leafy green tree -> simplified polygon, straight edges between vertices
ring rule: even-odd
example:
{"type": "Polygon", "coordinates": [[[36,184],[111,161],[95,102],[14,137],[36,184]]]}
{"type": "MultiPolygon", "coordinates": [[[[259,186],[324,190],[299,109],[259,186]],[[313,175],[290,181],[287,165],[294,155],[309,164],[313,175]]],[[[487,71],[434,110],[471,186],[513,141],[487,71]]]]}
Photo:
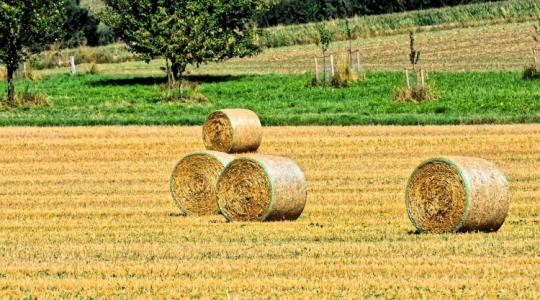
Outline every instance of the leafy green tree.
{"type": "Polygon", "coordinates": [[[198,65],[211,61],[220,61],[234,57],[242,57],[259,52],[258,31],[253,24],[254,17],[264,6],[264,1],[260,0],[187,0],[183,1],[171,0],[105,0],[107,7],[104,13],[105,21],[118,37],[125,41],[130,49],[139,54],[147,61],[157,57],[164,57],[171,66],[168,70],[169,79],[181,79],[188,65],[198,65]]]}
{"type": "Polygon", "coordinates": [[[64,17],[63,31],[65,32],[65,36],[62,42],[62,47],[73,48],[81,45],[98,46],[99,42],[98,28],[99,20],[95,17],[91,15],[87,9],[80,6],[80,0],[67,0],[67,5],[64,17]]]}
{"type": "Polygon", "coordinates": [[[7,80],[8,84],[7,93],[9,103],[13,103],[15,94],[14,80],[14,74],[19,65],[28,59],[30,55],[38,52],[44,49],[52,43],[59,37],[63,12],[66,3],[62,0],[0,0],[0,62],[6,66],[7,70],[7,80]]]}

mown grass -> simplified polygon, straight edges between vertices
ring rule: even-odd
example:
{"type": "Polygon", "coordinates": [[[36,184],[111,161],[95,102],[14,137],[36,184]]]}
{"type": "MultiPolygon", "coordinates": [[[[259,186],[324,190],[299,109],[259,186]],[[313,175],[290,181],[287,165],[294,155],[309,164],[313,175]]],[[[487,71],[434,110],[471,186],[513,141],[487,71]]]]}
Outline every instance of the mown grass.
{"type": "MultiPolygon", "coordinates": [[[[306,84],[310,78],[309,74],[296,75],[230,76],[193,76],[189,79],[202,83],[198,91],[209,99],[204,103],[164,102],[161,88],[165,80],[161,77],[126,75],[83,75],[72,77],[65,75],[55,75],[30,84],[30,90],[38,90],[50,97],[53,103],[51,107],[27,109],[16,109],[0,112],[0,125],[6,126],[23,125],[51,126],[70,125],[201,125],[207,114],[216,109],[235,107],[249,108],[257,112],[265,125],[332,125],[387,124],[411,125],[416,124],[459,124],[540,122],[540,87],[536,81],[522,81],[520,72],[505,72],[431,73],[429,81],[437,87],[439,100],[420,104],[395,103],[393,99],[395,88],[404,84],[403,74],[396,72],[372,72],[368,74],[369,81],[356,83],[345,89],[321,88],[307,88],[306,84]]],[[[26,82],[17,82],[18,88],[23,89],[26,82]]],[[[0,89],[5,89],[5,85],[1,84],[0,89]]]]}

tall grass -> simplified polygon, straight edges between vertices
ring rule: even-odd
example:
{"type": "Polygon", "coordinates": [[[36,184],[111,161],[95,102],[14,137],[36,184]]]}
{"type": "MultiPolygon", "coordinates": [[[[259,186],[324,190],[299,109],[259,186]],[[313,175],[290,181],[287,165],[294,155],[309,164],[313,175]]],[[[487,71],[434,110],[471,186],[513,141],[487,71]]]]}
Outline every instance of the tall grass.
{"type": "Polygon", "coordinates": [[[73,49],[60,49],[56,46],[52,46],[50,50],[34,56],[31,61],[32,65],[35,69],[48,69],[58,67],[64,67],[69,65],[69,56],[74,56],[77,64],[102,64],[119,63],[137,60],[137,56],[130,52],[125,44],[115,44],[111,45],[98,47],[89,47],[83,46],[73,49]]]}
{"type": "MultiPolygon", "coordinates": [[[[373,16],[349,18],[353,39],[377,36],[399,34],[411,31],[423,31],[449,29],[499,23],[525,21],[540,17],[540,0],[512,0],[459,6],[373,16]]],[[[270,47],[277,47],[310,44],[314,44],[317,36],[316,23],[298,25],[273,27],[264,30],[262,39],[265,46],[270,47]]],[[[335,40],[347,40],[347,34],[340,28],[339,19],[325,22],[327,26],[334,34],[335,40]]]]}

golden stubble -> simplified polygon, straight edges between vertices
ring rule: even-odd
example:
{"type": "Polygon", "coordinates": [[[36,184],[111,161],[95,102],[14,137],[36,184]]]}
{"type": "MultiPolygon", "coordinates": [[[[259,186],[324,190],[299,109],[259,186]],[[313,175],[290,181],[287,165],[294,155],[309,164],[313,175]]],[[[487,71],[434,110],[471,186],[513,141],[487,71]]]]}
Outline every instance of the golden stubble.
{"type": "Polygon", "coordinates": [[[176,162],[187,153],[204,149],[200,127],[127,127],[63,128],[1,128],[0,138],[0,297],[118,297],[141,298],[155,297],[236,298],[344,298],[361,297],[442,298],[455,297],[478,298],[538,298],[540,269],[540,231],[538,225],[540,190],[540,125],[512,125],[508,126],[388,127],[291,127],[265,128],[265,140],[258,152],[288,157],[296,161],[304,173],[308,184],[308,201],[302,216],[295,222],[256,223],[226,223],[222,216],[183,217],[170,197],[169,178],[176,162]],[[442,155],[483,157],[493,162],[507,175],[512,192],[510,212],[504,226],[495,234],[417,235],[406,214],[403,197],[406,182],[412,170],[426,159],[442,155]]]}

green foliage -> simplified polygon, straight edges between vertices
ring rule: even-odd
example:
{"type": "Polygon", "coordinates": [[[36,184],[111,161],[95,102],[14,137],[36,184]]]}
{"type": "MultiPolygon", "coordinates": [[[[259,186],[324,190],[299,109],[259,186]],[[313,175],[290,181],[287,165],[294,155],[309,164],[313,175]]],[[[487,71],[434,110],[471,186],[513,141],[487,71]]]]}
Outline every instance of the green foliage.
{"type": "Polygon", "coordinates": [[[423,86],[417,85],[411,89],[404,87],[400,87],[396,89],[394,97],[394,101],[398,102],[407,103],[419,103],[432,101],[437,99],[437,88],[433,85],[427,85],[423,86]]]}
{"type": "Polygon", "coordinates": [[[259,16],[259,23],[265,26],[272,26],[280,24],[287,24],[285,25],[313,22],[332,19],[344,18],[359,15],[370,15],[390,13],[447,6],[451,6],[471,3],[484,2],[492,2],[489,0],[423,0],[408,1],[398,0],[377,1],[369,0],[279,0],[274,3],[269,10],[266,11],[259,16]]]}
{"type": "Polygon", "coordinates": [[[347,59],[338,59],[334,75],[331,81],[331,85],[336,88],[346,88],[350,86],[356,82],[360,80],[360,74],[355,70],[351,69],[348,63],[347,59]]]}
{"type": "Polygon", "coordinates": [[[7,66],[8,93],[8,101],[13,102],[14,96],[13,73],[21,63],[27,60],[32,54],[37,53],[43,50],[55,41],[60,35],[61,24],[65,2],[64,0],[0,0],[0,63],[7,66]]]}
{"type": "Polygon", "coordinates": [[[29,109],[41,107],[49,107],[52,105],[50,99],[46,96],[39,92],[30,90],[29,85],[26,85],[25,89],[21,92],[16,94],[13,101],[8,101],[5,99],[0,98],[0,108],[7,109],[7,110],[16,109],[28,110],[29,109]]]}
{"type": "Polygon", "coordinates": [[[90,75],[95,75],[100,73],[98,66],[96,64],[92,64],[86,73],[90,75]]]}
{"type": "MultiPolygon", "coordinates": [[[[540,122],[540,90],[536,81],[522,81],[520,72],[478,72],[430,73],[430,79],[437,83],[438,100],[411,105],[395,102],[393,98],[396,86],[403,82],[402,72],[370,72],[368,81],[355,82],[345,89],[316,89],[304,87],[310,75],[220,76],[188,76],[188,80],[201,83],[197,90],[209,100],[201,103],[164,102],[161,87],[165,83],[163,76],[153,77],[102,74],[71,77],[67,75],[57,75],[31,83],[33,90],[38,90],[54,100],[54,107],[45,107],[28,110],[14,109],[0,114],[0,125],[115,125],[130,124],[153,125],[201,125],[209,112],[222,108],[243,107],[257,111],[264,125],[331,125],[392,124],[406,125],[423,124],[523,123],[540,122]]],[[[23,89],[25,82],[17,82],[23,89]]]]}
{"type": "Polygon", "coordinates": [[[139,54],[147,61],[159,56],[166,58],[172,63],[172,71],[176,77],[182,76],[188,64],[198,65],[210,61],[220,61],[234,57],[242,57],[256,53],[259,49],[258,41],[258,30],[249,23],[262,7],[262,0],[200,0],[182,1],[160,0],[153,1],[141,0],[106,0],[107,7],[105,15],[106,21],[120,39],[125,41],[131,50],[139,54]]]}
{"type": "Polygon", "coordinates": [[[45,49],[60,35],[59,25],[63,14],[63,1],[53,0],[27,0],[23,1],[13,0],[0,0],[0,42],[0,62],[8,66],[16,66],[27,59],[31,55],[45,49]]]}
{"type": "Polygon", "coordinates": [[[63,22],[63,32],[65,32],[65,36],[61,44],[64,48],[74,48],[81,45],[98,46],[99,42],[98,29],[99,20],[88,13],[90,12],[85,8],[83,8],[78,4],[78,0],[67,0],[67,4],[63,22]]]}
{"type": "Polygon", "coordinates": [[[534,65],[530,65],[525,67],[522,78],[525,80],[540,80],[540,66],[534,65]]]}
{"type": "Polygon", "coordinates": [[[318,38],[316,41],[317,46],[319,46],[321,50],[323,56],[325,56],[327,51],[328,51],[329,46],[333,39],[333,35],[332,34],[326,27],[324,23],[320,23],[316,25],[316,29],[318,33],[318,38]]]}

